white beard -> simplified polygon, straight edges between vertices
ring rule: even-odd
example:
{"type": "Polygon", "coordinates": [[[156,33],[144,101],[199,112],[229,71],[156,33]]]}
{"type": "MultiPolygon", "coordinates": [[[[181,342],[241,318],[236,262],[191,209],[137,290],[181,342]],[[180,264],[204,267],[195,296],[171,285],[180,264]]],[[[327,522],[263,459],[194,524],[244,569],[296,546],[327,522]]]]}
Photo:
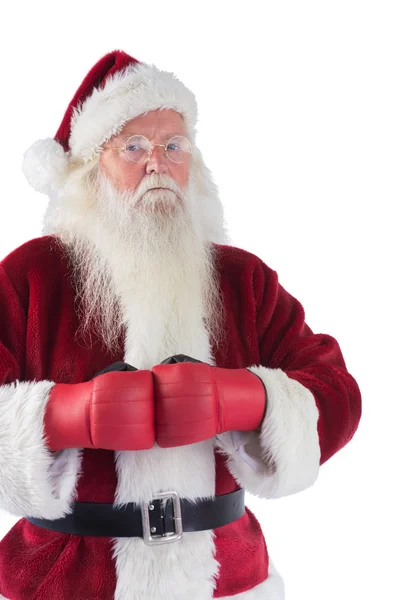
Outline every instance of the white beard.
{"type": "MultiPolygon", "coordinates": [[[[94,330],[108,347],[118,349],[119,334],[124,330],[124,360],[139,369],[149,369],[173,354],[184,354],[210,364],[215,364],[211,346],[225,340],[221,323],[223,312],[220,296],[218,272],[214,265],[213,246],[206,239],[207,224],[204,219],[211,220],[197,194],[195,185],[191,179],[186,193],[176,190],[181,197],[179,203],[172,192],[154,191],[145,195],[140,206],[135,205],[147,183],[140,185],[134,193],[119,194],[95,169],[89,177],[78,177],[71,180],[62,197],[49,206],[45,219],[46,232],[55,234],[66,248],[72,264],[75,283],[81,300],[82,317],[88,333],[94,330]]],[[[215,556],[214,531],[208,530],[187,533],[176,544],[146,546],[140,538],[114,538],[113,545],[117,582],[114,600],[132,599],[133,588],[135,598],[146,600],[165,598],[211,600],[219,566],[215,556]]],[[[198,443],[170,448],[161,448],[156,444],[147,451],[115,451],[115,467],[118,481],[114,501],[116,508],[130,502],[138,504],[150,501],[160,491],[174,490],[182,498],[189,498],[195,503],[197,498],[211,498],[215,495],[216,477],[214,450],[215,437],[198,443]]],[[[146,180],[149,185],[173,185],[169,178],[153,176],[146,180]]]]}
{"type": "Polygon", "coordinates": [[[204,237],[193,181],[190,177],[187,191],[181,190],[172,179],[164,175],[152,175],[145,178],[134,192],[121,192],[114,188],[97,165],[88,173],[71,178],[58,201],[49,206],[44,222],[47,233],[56,235],[67,252],[71,263],[74,283],[79,297],[83,336],[96,334],[111,352],[117,348],[121,332],[127,330],[125,344],[130,353],[125,359],[139,369],[150,368],[173,354],[181,353],[191,355],[206,327],[211,341],[218,345],[223,339],[221,323],[223,312],[219,291],[218,275],[215,268],[213,247],[204,237]],[[143,194],[147,189],[165,185],[173,190],[153,190],[143,194]]]}

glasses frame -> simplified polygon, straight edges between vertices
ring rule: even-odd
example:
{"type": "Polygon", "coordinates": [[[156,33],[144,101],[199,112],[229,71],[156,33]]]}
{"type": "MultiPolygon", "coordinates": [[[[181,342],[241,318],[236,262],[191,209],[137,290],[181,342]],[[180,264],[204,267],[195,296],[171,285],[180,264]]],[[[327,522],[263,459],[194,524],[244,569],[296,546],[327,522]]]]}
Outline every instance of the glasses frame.
{"type": "Polygon", "coordinates": [[[174,135],[170,138],[166,144],[151,144],[147,137],[142,134],[133,134],[128,137],[123,147],[106,146],[102,147],[105,149],[109,149],[113,151],[121,153],[121,152],[126,151],[126,147],[131,139],[139,136],[144,138],[148,141],[150,145],[150,149],[148,150],[146,158],[139,161],[134,161],[128,158],[129,162],[136,164],[141,164],[145,162],[150,158],[155,147],[163,147],[166,158],[175,164],[185,164],[186,160],[179,162],[173,160],[167,153],[167,147],[171,140],[177,138],[181,138],[185,139],[188,143],[190,148],[189,157],[192,155],[192,145],[190,141],[184,136],[178,135],[174,135]]]}

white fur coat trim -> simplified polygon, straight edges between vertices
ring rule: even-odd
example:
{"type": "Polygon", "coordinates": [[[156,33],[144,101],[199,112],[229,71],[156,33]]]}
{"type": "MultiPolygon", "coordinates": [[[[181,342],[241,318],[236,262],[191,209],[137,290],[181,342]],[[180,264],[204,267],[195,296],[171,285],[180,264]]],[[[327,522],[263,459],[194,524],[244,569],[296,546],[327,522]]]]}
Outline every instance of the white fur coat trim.
{"type": "Polygon", "coordinates": [[[281,369],[273,369],[260,366],[253,366],[248,369],[261,378],[265,386],[268,397],[267,411],[259,432],[227,432],[217,436],[217,446],[227,457],[228,468],[239,484],[252,494],[261,498],[278,498],[299,492],[311,486],[318,477],[320,461],[320,448],[317,428],[319,413],[313,394],[301,384],[287,376],[281,369]]]}
{"type": "Polygon", "coordinates": [[[76,448],[68,449],[52,453],[45,444],[43,418],[50,391],[55,383],[44,380],[39,382],[17,382],[0,386],[0,507],[8,512],[19,517],[31,517],[51,519],[60,518],[72,512],[71,504],[76,500],[75,492],[82,459],[82,449],[76,448]]]}
{"type": "Polygon", "coordinates": [[[174,109],[182,115],[187,126],[189,135],[194,143],[197,114],[197,104],[193,93],[172,73],[159,70],[153,65],[140,64],[132,65],[110,77],[103,89],[95,88],[89,97],[79,106],[74,111],[71,124],[71,133],[69,142],[72,156],[82,158],[87,161],[93,158],[100,150],[102,145],[114,135],[119,133],[126,122],[146,112],[163,108],[174,109]]]}

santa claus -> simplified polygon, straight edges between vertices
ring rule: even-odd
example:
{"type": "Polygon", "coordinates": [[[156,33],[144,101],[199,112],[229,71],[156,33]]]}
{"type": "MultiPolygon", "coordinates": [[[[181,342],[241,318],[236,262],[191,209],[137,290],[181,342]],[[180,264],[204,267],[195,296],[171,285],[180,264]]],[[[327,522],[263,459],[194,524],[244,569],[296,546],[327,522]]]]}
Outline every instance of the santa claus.
{"type": "Polygon", "coordinates": [[[50,196],[42,235],[11,252],[0,264],[0,507],[21,518],[0,542],[0,598],[8,600],[137,600],[284,599],[284,584],[270,557],[260,525],[244,501],[245,490],[263,499],[277,498],[300,492],[316,482],[320,466],[352,439],[362,414],[359,387],[347,370],[338,342],[327,334],[314,334],[305,322],[303,306],[279,284],[276,272],[254,255],[230,244],[216,187],[196,145],[196,98],[175,76],[116,51],[104,56],[89,72],[71,102],[55,138],[37,141],[24,156],[24,172],[34,187],[50,196]]]}

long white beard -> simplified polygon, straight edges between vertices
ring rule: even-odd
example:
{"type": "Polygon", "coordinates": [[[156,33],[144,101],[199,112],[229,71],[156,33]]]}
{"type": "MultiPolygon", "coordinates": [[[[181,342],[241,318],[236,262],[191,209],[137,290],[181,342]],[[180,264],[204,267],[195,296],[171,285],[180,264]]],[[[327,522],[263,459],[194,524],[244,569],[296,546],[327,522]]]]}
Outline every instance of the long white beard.
{"type": "Polygon", "coordinates": [[[96,166],[88,177],[77,179],[66,189],[60,202],[49,207],[45,217],[46,233],[56,234],[67,251],[71,262],[73,278],[80,301],[81,329],[83,337],[97,335],[110,351],[117,349],[121,333],[129,323],[134,336],[129,342],[132,364],[138,368],[148,368],[172,354],[190,352],[190,340],[186,348],[182,347],[182,331],[195,338],[200,323],[206,326],[211,341],[218,345],[223,341],[222,317],[223,311],[219,290],[219,282],[214,262],[213,246],[202,238],[201,224],[197,221],[196,202],[191,181],[185,193],[167,176],[150,175],[134,192],[119,192],[96,166]],[[157,186],[168,186],[174,190],[154,190],[143,194],[144,190],[157,186]]]}

